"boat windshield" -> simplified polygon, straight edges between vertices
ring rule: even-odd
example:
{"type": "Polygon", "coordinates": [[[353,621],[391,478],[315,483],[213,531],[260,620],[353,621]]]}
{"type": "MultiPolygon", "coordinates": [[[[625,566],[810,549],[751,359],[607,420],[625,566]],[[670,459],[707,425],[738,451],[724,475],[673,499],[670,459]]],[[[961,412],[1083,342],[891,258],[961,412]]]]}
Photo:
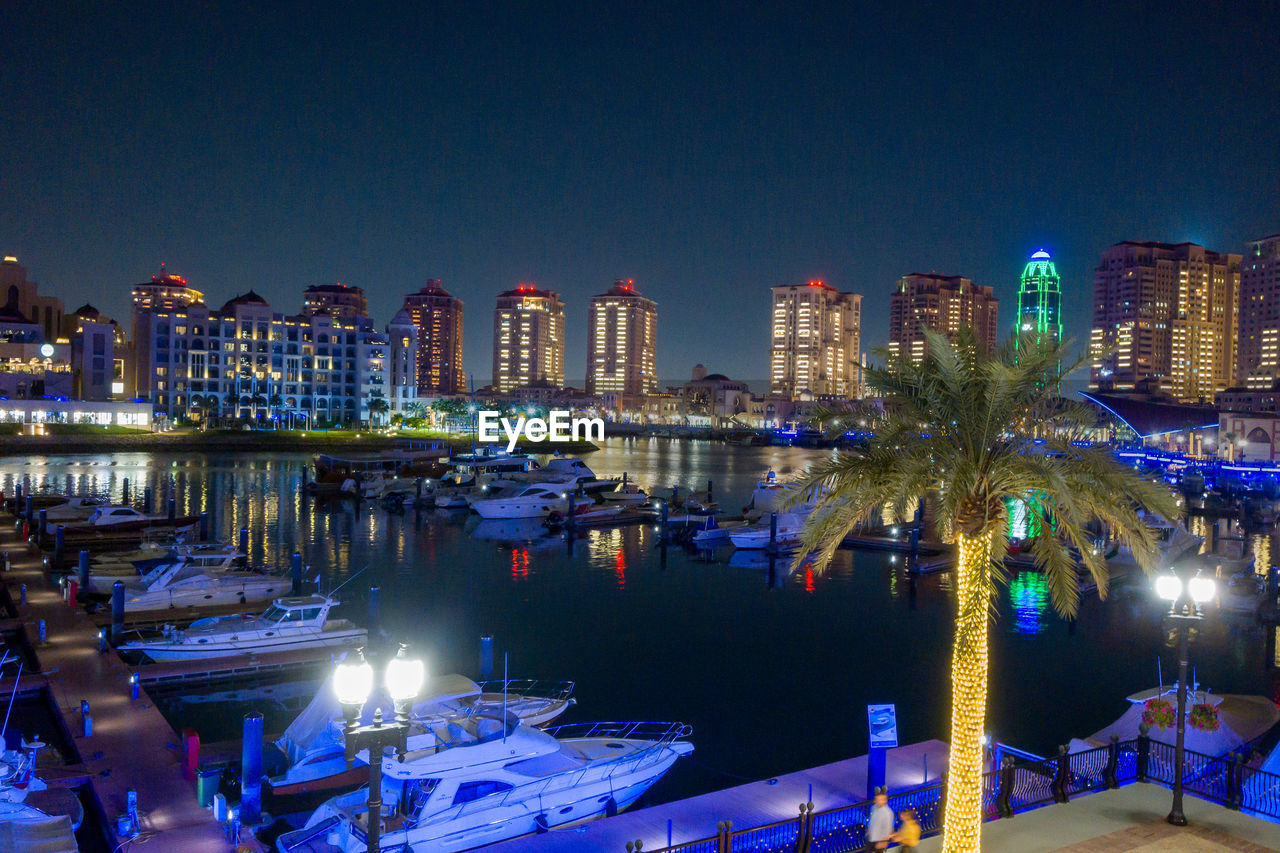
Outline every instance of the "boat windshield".
{"type": "Polygon", "coordinates": [[[273,604],[262,616],[262,620],[266,622],[276,623],[284,620],[290,612],[286,609],[273,604]]]}

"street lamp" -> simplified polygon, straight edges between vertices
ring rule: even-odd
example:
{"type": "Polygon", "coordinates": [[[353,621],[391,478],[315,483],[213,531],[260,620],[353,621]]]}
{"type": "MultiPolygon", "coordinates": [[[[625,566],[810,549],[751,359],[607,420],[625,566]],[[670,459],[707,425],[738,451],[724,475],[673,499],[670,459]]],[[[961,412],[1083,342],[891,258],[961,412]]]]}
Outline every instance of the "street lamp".
{"type": "Polygon", "coordinates": [[[1166,821],[1175,826],[1184,826],[1188,823],[1183,811],[1183,779],[1185,748],[1187,680],[1189,637],[1191,625],[1203,619],[1201,606],[1215,598],[1216,588],[1213,579],[1198,574],[1185,582],[1178,575],[1171,573],[1158,576],[1154,584],[1157,595],[1171,604],[1167,618],[1177,627],[1179,634],[1179,664],[1175,758],[1175,772],[1173,784],[1173,804],[1166,821]]]}
{"type": "Polygon", "coordinates": [[[359,720],[364,706],[373,693],[375,684],[375,669],[365,658],[362,650],[355,652],[359,660],[343,662],[335,668],[333,680],[335,694],[343,707],[345,726],[344,730],[345,756],[348,767],[361,751],[369,749],[369,785],[367,829],[367,849],[374,852],[380,850],[382,759],[386,747],[395,747],[397,756],[403,758],[407,748],[410,703],[421,691],[425,678],[425,668],[422,660],[409,658],[402,643],[397,654],[387,662],[384,672],[384,686],[394,705],[395,717],[391,723],[383,723],[381,707],[375,709],[372,724],[361,726],[359,720]]]}

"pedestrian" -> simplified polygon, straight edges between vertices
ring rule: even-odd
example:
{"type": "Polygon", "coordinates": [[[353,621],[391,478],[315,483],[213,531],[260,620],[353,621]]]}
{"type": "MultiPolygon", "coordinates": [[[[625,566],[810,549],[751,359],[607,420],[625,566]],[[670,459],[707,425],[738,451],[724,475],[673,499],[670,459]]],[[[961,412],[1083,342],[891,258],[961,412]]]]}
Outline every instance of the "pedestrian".
{"type": "Polygon", "coordinates": [[[874,800],[874,805],[870,813],[866,831],[866,838],[874,850],[886,850],[894,837],[894,813],[888,805],[887,792],[885,788],[878,788],[875,793],[874,800]]]}
{"type": "Polygon", "coordinates": [[[921,837],[921,828],[912,809],[907,809],[900,814],[901,825],[897,833],[892,836],[904,849],[912,849],[916,847],[921,837]]]}

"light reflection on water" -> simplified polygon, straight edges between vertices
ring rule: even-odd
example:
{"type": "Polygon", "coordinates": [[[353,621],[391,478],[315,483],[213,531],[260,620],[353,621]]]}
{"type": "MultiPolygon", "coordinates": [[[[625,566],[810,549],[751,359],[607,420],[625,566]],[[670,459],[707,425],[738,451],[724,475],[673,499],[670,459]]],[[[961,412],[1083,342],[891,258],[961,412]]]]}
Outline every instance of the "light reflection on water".
{"type": "MultiPolygon", "coordinates": [[[[948,573],[908,581],[886,553],[841,551],[825,571],[722,548],[705,554],[660,548],[651,525],[586,531],[572,546],[535,522],[484,522],[463,512],[412,511],[392,516],[376,505],[320,504],[301,495],[306,454],[173,456],[131,453],[0,460],[0,489],[11,495],[16,477],[40,486],[119,497],[126,476],[137,501],[151,484],[158,513],[172,494],[181,514],[209,511],[217,536],[232,540],[241,526],[249,527],[253,562],[284,566],[295,548],[329,588],[363,568],[366,573],[343,591],[346,614],[363,620],[368,586],[380,586],[381,622],[390,635],[414,644],[435,672],[476,673],[479,636],[493,634],[499,671],[504,651],[513,677],[574,678],[580,701],[568,719],[679,719],[694,724],[698,763],[682,762],[652,793],[656,799],[693,794],[734,782],[706,767],[759,779],[866,751],[865,703],[896,702],[903,743],[947,735],[952,592],[948,573]]],[[[1160,653],[1168,673],[1175,662],[1146,589],[1118,587],[1104,604],[1086,596],[1074,633],[1051,610],[1040,575],[1021,573],[1004,592],[993,629],[990,730],[1001,739],[1043,753],[1069,738],[1098,730],[1124,711],[1123,696],[1154,684],[1160,653]]],[[[825,451],[657,440],[611,441],[586,459],[599,476],[628,476],[645,487],[705,489],[710,478],[721,506],[736,514],[765,470],[794,474],[825,451]]],[[[1275,649],[1256,625],[1223,614],[1208,621],[1193,651],[1200,680],[1226,692],[1275,692],[1268,668],[1275,649]]],[[[207,742],[236,737],[240,715],[252,707],[266,713],[268,731],[281,729],[291,716],[278,691],[248,701],[186,703],[167,708],[174,726],[194,725],[207,742]]]]}

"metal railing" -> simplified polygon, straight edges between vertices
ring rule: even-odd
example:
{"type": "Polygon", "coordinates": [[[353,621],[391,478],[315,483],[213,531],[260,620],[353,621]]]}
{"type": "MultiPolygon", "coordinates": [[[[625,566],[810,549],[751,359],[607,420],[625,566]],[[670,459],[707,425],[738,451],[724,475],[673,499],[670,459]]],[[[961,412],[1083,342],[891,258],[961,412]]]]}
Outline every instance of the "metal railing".
{"type": "MultiPolygon", "coordinates": [[[[1061,750],[1057,756],[1036,760],[1007,754],[998,770],[985,773],[982,780],[984,820],[1010,819],[1018,813],[1053,803],[1066,803],[1073,797],[1136,782],[1152,782],[1170,787],[1175,777],[1174,746],[1143,735],[1133,739],[1072,753],[1061,750]]],[[[651,853],[845,853],[867,849],[865,833],[872,802],[863,801],[815,812],[812,803],[800,804],[798,817],[760,826],[734,830],[729,822],[719,824],[718,835],[657,849],[651,853]]],[[[1185,791],[1229,808],[1280,821],[1280,775],[1245,766],[1240,754],[1215,757],[1184,749],[1183,782],[1185,791]]],[[[912,808],[924,837],[942,832],[945,779],[941,781],[889,795],[889,805],[896,815],[912,808]]],[[[638,842],[628,845],[629,852],[643,849],[638,842]]]]}

